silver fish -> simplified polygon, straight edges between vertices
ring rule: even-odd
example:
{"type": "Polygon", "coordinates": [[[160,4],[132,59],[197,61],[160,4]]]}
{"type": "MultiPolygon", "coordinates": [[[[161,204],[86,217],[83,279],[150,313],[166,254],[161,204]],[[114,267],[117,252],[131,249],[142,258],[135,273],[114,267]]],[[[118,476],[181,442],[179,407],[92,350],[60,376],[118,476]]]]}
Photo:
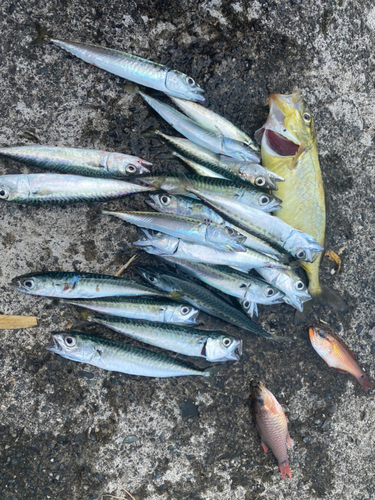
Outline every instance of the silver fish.
{"type": "Polygon", "coordinates": [[[296,229],[285,223],[277,217],[274,217],[260,210],[255,209],[233,200],[229,200],[221,196],[203,193],[199,190],[191,186],[186,185],[186,189],[190,191],[227,218],[228,218],[247,231],[252,232],[283,248],[297,259],[309,262],[313,262],[324,249],[313,237],[296,229]]]}
{"type": "Polygon", "coordinates": [[[182,361],[157,353],[123,343],[92,335],[80,332],[68,331],[70,332],[56,332],[51,334],[53,342],[53,345],[46,348],[48,350],[70,360],[78,362],[85,363],[110,371],[114,371],[134,375],[153,377],[172,377],[193,375],[194,376],[202,376],[208,378],[212,377],[216,370],[212,368],[204,370],[200,370],[182,361]]]}
{"type": "Polygon", "coordinates": [[[225,179],[213,178],[195,175],[171,174],[167,176],[140,176],[133,180],[141,185],[152,186],[157,190],[162,190],[175,195],[184,195],[195,199],[200,198],[191,192],[191,186],[202,192],[226,197],[231,200],[235,200],[249,206],[260,210],[269,212],[278,210],[282,202],[278,198],[260,190],[248,183],[230,181],[225,179]]]}
{"type": "Polygon", "coordinates": [[[169,95],[195,101],[205,101],[201,94],[205,91],[200,88],[190,76],[162,65],[124,52],[95,45],[72,41],[64,41],[53,37],[48,34],[44,28],[38,27],[40,37],[32,43],[34,44],[43,43],[51,43],[67,51],[88,63],[133,82],[151,88],[161,91],[169,95]]]}
{"type": "Polygon", "coordinates": [[[180,237],[187,241],[191,241],[205,245],[222,247],[224,249],[232,249],[238,251],[246,251],[242,244],[246,238],[230,227],[225,225],[219,225],[207,222],[202,222],[195,219],[169,214],[146,212],[113,212],[103,211],[103,215],[111,215],[126,221],[139,227],[163,232],[175,237],[180,237]]]}
{"type": "Polygon", "coordinates": [[[243,246],[261,253],[264,253],[271,256],[277,260],[281,261],[285,261],[285,255],[273,247],[268,243],[240,228],[226,221],[219,215],[200,201],[190,198],[182,196],[177,196],[166,194],[159,194],[155,195],[150,195],[151,200],[146,200],[146,203],[159,212],[168,213],[192,218],[206,222],[211,221],[217,224],[224,224],[230,227],[242,235],[246,238],[243,242],[243,246]]]}
{"type": "Polygon", "coordinates": [[[236,181],[240,180],[244,182],[248,182],[258,187],[268,189],[277,190],[277,182],[285,180],[282,177],[266,169],[258,163],[236,160],[232,158],[215,153],[186,139],[169,136],[156,129],[153,129],[153,134],[160,138],[170,146],[179,155],[176,155],[195,170],[199,167],[207,172],[205,175],[221,177],[236,181]]]}
{"type": "Polygon", "coordinates": [[[245,315],[225,300],[206,288],[198,284],[173,273],[164,270],[160,272],[156,269],[151,267],[138,267],[137,270],[147,281],[158,289],[168,293],[173,297],[188,303],[210,315],[217,317],[238,327],[272,340],[280,340],[280,338],[273,336],[254,323],[245,315]]]}
{"type": "Polygon", "coordinates": [[[47,272],[45,273],[31,273],[20,276],[13,279],[9,286],[16,290],[29,294],[49,297],[66,298],[82,298],[86,299],[113,296],[161,296],[155,290],[140,283],[123,278],[106,275],[88,273],[66,272],[47,272]]]}
{"type": "Polygon", "coordinates": [[[136,175],[146,174],[150,172],[147,167],[153,164],[139,157],[113,152],[109,152],[97,150],[35,145],[26,146],[0,148],[0,156],[2,156],[22,163],[28,166],[71,174],[80,175],[84,175],[92,177],[121,178],[136,175]]]}
{"type": "Polygon", "coordinates": [[[173,257],[164,256],[163,259],[179,268],[186,273],[221,291],[238,299],[242,307],[251,317],[256,313],[256,307],[252,304],[258,304],[270,305],[283,302],[284,293],[275,287],[266,282],[248,274],[241,273],[225,266],[214,266],[205,264],[179,260],[173,257]]]}
{"type": "Polygon", "coordinates": [[[266,281],[285,293],[283,301],[294,307],[301,312],[303,311],[303,303],[311,299],[311,297],[306,287],[302,281],[293,270],[279,270],[268,268],[259,269],[256,270],[262,277],[266,281]]]}
{"type": "Polygon", "coordinates": [[[81,176],[57,174],[29,174],[25,175],[6,175],[0,176],[0,200],[11,202],[38,204],[64,204],[82,202],[105,201],[125,196],[131,194],[152,190],[153,188],[127,182],[121,180],[85,177],[81,176]]]}
{"type": "Polygon", "coordinates": [[[160,299],[138,298],[133,298],[114,296],[94,299],[61,299],[59,303],[66,303],[96,311],[103,314],[144,320],[177,324],[195,325],[199,323],[196,321],[199,311],[187,305],[160,299]]]}
{"type": "Polygon", "coordinates": [[[195,103],[190,103],[182,99],[171,97],[171,99],[175,105],[179,108],[190,118],[195,121],[203,127],[215,133],[219,133],[224,136],[245,143],[255,152],[254,155],[258,162],[260,161],[260,148],[253,139],[227,119],[207,108],[195,103]]]}
{"type": "Polygon", "coordinates": [[[210,247],[189,242],[160,233],[152,234],[143,228],[142,230],[145,236],[141,237],[138,241],[134,242],[133,245],[144,249],[148,253],[161,256],[168,255],[184,260],[188,260],[194,262],[199,262],[216,265],[225,265],[233,267],[239,270],[247,272],[251,269],[261,267],[273,267],[283,269],[290,269],[287,265],[279,262],[270,257],[248,249],[244,252],[225,251],[218,248],[210,247]]]}
{"type": "Polygon", "coordinates": [[[145,321],[111,317],[107,316],[103,317],[88,315],[87,320],[91,323],[100,324],[120,333],[151,345],[189,356],[202,357],[211,362],[220,362],[232,360],[239,360],[242,353],[242,340],[238,340],[232,337],[219,332],[199,330],[184,327],[145,321]]]}
{"type": "Polygon", "coordinates": [[[250,149],[248,145],[242,142],[231,139],[205,129],[192,120],[173,108],[139,91],[138,92],[149,105],[176,130],[195,143],[216,153],[222,154],[240,160],[254,160],[254,152],[250,149]]]}

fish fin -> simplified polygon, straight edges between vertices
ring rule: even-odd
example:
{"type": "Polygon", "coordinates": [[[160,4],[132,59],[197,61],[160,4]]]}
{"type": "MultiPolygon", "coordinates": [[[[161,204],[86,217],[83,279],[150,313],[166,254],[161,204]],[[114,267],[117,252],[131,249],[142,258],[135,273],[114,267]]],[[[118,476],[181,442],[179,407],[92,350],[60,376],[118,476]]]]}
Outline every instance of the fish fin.
{"type": "Polygon", "coordinates": [[[290,437],[290,435],[288,431],[287,438],[286,442],[288,447],[291,448],[293,447],[293,443],[290,437]]]}
{"type": "Polygon", "coordinates": [[[53,298],[52,301],[52,305],[55,306],[59,306],[63,304],[64,302],[65,304],[65,299],[59,298],[53,298]]]}
{"type": "Polygon", "coordinates": [[[317,304],[325,305],[334,309],[341,312],[348,312],[348,306],[346,302],[335,292],[326,286],[322,285],[320,290],[318,293],[314,293],[310,292],[312,299],[303,304],[303,312],[296,312],[294,321],[295,325],[299,325],[306,321],[307,317],[307,314],[312,307],[317,304]]]}
{"type": "Polygon", "coordinates": [[[30,43],[30,46],[39,45],[50,41],[51,36],[45,28],[37,22],[35,22],[34,26],[38,33],[38,37],[30,43]]]}
{"type": "Polygon", "coordinates": [[[258,144],[261,144],[263,135],[265,130],[264,127],[261,128],[255,131],[254,136],[255,139],[258,144]]]}
{"type": "Polygon", "coordinates": [[[366,393],[367,393],[374,388],[369,378],[366,373],[363,372],[360,377],[356,377],[357,380],[366,393]]]}
{"type": "Polygon", "coordinates": [[[296,153],[293,158],[289,168],[292,169],[296,168],[297,166],[298,160],[299,158],[305,150],[306,149],[304,141],[302,141],[296,153]]]}
{"type": "Polygon", "coordinates": [[[284,481],[287,475],[290,479],[292,479],[290,467],[288,458],[286,461],[281,464],[278,464],[279,469],[283,479],[284,481]]]}
{"type": "Polygon", "coordinates": [[[215,381],[215,377],[218,372],[226,365],[224,364],[220,364],[222,365],[215,365],[208,368],[203,371],[202,373],[206,379],[208,383],[212,384],[213,385],[215,381]]]}
{"type": "Polygon", "coordinates": [[[141,132],[141,135],[145,137],[154,138],[160,138],[159,131],[156,126],[152,126],[141,132]]]}
{"type": "Polygon", "coordinates": [[[266,453],[268,452],[268,447],[262,442],[261,441],[261,446],[265,454],[266,453]]]}

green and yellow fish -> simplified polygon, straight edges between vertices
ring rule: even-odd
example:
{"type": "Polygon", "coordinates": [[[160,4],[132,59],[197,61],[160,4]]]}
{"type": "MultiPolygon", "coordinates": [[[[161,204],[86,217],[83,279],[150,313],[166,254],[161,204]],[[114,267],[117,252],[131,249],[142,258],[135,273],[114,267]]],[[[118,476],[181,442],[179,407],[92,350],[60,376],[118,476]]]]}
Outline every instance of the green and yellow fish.
{"type": "MultiPolygon", "coordinates": [[[[326,220],[326,209],[325,194],[319,162],[317,145],[312,113],[300,93],[296,92],[290,95],[270,94],[269,99],[270,112],[265,125],[256,134],[256,139],[261,142],[262,160],[264,167],[283,177],[285,182],[279,184],[277,196],[282,200],[282,207],[275,215],[295,228],[313,236],[324,247],[326,220]]],[[[309,282],[308,290],[313,299],[307,303],[308,307],[315,303],[325,304],[341,311],[347,311],[347,304],[330,289],[320,284],[319,279],[319,269],[323,253],[313,262],[302,262],[302,267],[306,271],[309,282]]]]}

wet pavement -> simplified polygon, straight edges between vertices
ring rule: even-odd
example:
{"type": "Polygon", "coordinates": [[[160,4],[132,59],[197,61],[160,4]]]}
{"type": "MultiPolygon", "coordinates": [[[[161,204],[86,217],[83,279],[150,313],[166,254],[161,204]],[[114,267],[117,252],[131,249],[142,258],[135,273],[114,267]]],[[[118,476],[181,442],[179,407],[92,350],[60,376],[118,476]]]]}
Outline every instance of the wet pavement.
{"type": "MultiPolygon", "coordinates": [[[[229,325],[203,315],[205,327],[222,329],[245,340],[243,360],[224,367],[211,386],[201,379],[149,379],[105,372],[87,365],[75,364],[46,351],[50,332],[68,327],[81,318],[75,308],[11,291],[6,285],[13,277],[30,271],[57,270],[115,273],[132,253],[131,243],[136,237],[135,229],[119,221],[99,218],[100,209],[144,208],[144,194],[116,202],[62,207],[38,207],[1,203],[0,208],[0,314],[36,314],[40,326],[28,330],[0,331],[0,498],[6,500],[49,499],[94,500],[107,493],[126,497],[120,486],[130,491],[136,500],[371,499],[375,494],[374,395],[365,395],[354,379],[329,368],[310,347],[306,326],[294,327],[294,311],[285,304],[261,309],[258,323],[270,331],[296,339],[292,344],[277,344],[249,336],[229,325]],[[293,480],[282,481],[273,456],[263,454],[249,409],[250,381],[255,378],[262,380],[285,406],[294,447],[289,453],[293,480]]],[[[42,22],[56,37],[91,42],[130,52],[185,72],[206,88],[207,105],[251,134],[266,121],[268,92],[288,93],[299,88],[313,111],[324,180],[330,203],[326,246],[341,255],[342,267],[337,277],[332,274],[335,265],[325,257],[321,271],[322,281],[337,291],[350,305],[346,315],[323,308],[314,310],[309,322],[326,324],[343,338],[373,379],[375,344],[367,333],[374,325],[374,125],[374,49],[375,9],[372,2],[321,1],[175,2],[158,0],[149,2],[47,1],[44,7],[38,1],[3,1],[1,5],[0,78],[0,146],[39,144],[106,149],[138,155],[153,162],[153,172],[160,173],[184,169],[158,141],[144,134],[154,124],[166,132],[171,131],[123,80],[89,65],[52,46],[28,47],[35,36],[34,21],[42,22]]],[[[0,160],[0,174],[27,172],[26,168],[7,160],[0,160]]],[[[153,261],[142,255],[124,276],[138,278],[135,265],[153,261]]],[[[120,341],[124,338],[106,330],[105,335],[120,341]]]]}

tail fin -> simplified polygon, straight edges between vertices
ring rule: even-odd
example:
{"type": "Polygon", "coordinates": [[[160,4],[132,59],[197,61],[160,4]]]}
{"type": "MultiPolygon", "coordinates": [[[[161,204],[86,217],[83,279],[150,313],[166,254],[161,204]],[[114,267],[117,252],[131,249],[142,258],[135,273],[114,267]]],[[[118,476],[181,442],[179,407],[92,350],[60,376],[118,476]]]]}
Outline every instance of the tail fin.
{"type": "Polygon", "coordinates": [[[279,469],[283,479],[284,481],[287,475],[290,479],[292,479],[290,467],[288,459],[287,461],[281,464],[279,464],[279,469]]]}
{"type": "Polygon", "coordinates": [[[160,131],[154,126],[152,126],[147,129],[143,131],[142,131],[141,135],[145,137],[156,138],[160,139],[161,135],[160,131]]]}
{"type": "Polygon", "coordinates": [[[35,26],[35,27],[38,33],[38,38],[37,38],[30,43],[31,46],[38,45],[49,42],[51,38],[51,36],[45,28],[38,23],[36,21],[35,26]]]}
{"type": "Polygon", "coordinates": [[[312,299],[306,302],[303,307],[303,312],[296,312],[294,321],[296,325],[299,325],[306,321],[307,315],[309,311],[313,306],[318,304],[325,305],[334,309],[341,312],[348,312],[348,306],[346,302],[335,292],[326,286],[322,285],[319,292],[315,293],[314,292],[310,292],[312,299]]]}
{"type": "Polygon", "coordinates": [[[366,373],[363,372],[360,376],[356,377],[361,386],[367,394],[372,388],[373,390],[373,386],[369,378],[366,373]]]}
{"type": "Polygon", "coordinates": [[[205,369],[202,373],[202,374],[206,379],[209,384],[214,385],[215,379],[216,374],[224,368],[225,364],[225,363],[219,365],[215,365],[205,369]]]}

